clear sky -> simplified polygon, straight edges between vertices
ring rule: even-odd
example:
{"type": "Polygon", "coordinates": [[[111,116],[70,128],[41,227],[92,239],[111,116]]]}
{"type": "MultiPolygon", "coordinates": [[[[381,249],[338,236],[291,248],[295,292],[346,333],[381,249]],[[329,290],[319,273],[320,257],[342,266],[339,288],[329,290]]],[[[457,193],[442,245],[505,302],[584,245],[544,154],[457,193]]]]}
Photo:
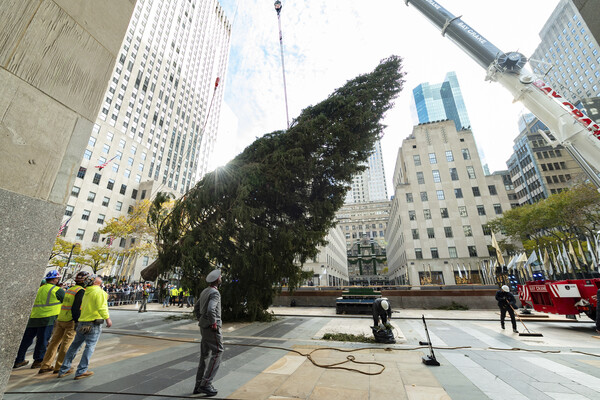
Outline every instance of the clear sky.
{"type": "MultiPolygon", "coordinates": [[[[404,0],[282,0],[281,19],[290,121],[304,108],[326,98],[329,93],[357,75],[371,71],[382,58],[395,54],[404,57],[405,86],[385,120],[387,126],[382,146],[389,195],[393,195],[392,178],[398,150],[416,122],[411,114],[410,104],[413,88],[423,82],[440,83],[448,71],[456,72],[478,146],[482,149],[491,172],[506,168],[506,161],[512,152],[513,140],[518,133],[517,117],[524,109],[519,103],[513,104],[511,96],[500,84],[485,82],[485,70],[447,39],[413,6],[406,6],[404,0]]],[[[233,24],[228,72],[223,82],[225,94],[220,131],[210,168],[225,164],[258,137],[266,133],[286,128],[286,119],[277,15],[271,0],[219,0],[233,24]]],[[[539,43],[539,31],[560,0],[438,0],[441,5],[464,21],[504,52],[519,51],[529,57],[539,43]]]]}

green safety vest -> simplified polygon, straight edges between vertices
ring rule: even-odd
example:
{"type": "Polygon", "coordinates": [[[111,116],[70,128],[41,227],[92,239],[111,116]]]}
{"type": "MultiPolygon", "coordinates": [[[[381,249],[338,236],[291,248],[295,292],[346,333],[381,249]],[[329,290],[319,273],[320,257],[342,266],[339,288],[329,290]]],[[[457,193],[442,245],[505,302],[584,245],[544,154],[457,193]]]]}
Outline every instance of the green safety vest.
{"type": "Polygon", "coordinates": [[[33,318],[44,318],[58,315],[60,311],[61,303],[55,295],[59,288],[58,286],[46,283],[45,285],[41,286],[38,290],[30,317],[33,318]]]}
{"type": "Polygon", "coordinates": [[[78,291],[84,288],[78,285],[74,286],[65,291],[65,297],[61,306],[60,311],[58,317],[58,321],[70,321],[73,319],[71,310],[75,299],[75,295],[76,295],[78,291]]]}

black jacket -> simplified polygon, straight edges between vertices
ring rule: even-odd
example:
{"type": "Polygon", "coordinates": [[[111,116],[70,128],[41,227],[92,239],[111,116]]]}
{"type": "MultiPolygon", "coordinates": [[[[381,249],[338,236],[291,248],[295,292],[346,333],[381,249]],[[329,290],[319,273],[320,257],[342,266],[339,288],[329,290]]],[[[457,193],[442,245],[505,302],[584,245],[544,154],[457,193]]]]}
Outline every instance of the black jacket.
{"type": "Polygon", "coordinates": [[[385,298],[378,298],[374,300],[373,305],[373,317],[376,318],[383,314],[387,314],[387,315],[390,320],[392,316],[392,312],[391,305],[389,305],[389,300],[385,298]],[[387,311],[382,308],[381,303],[384,300],[388,301],[389,306],[387,311]]]}
{"type": "Polygon", "coordinates": [[[497,300],[499,308],[500,307],[504,307],[508,308],[509,303],[514,308],[516,308],[516,300],[514,296],[510,292],[506,292],[502,290],[498,290],[495,296],[496,301],[497,300]]]}

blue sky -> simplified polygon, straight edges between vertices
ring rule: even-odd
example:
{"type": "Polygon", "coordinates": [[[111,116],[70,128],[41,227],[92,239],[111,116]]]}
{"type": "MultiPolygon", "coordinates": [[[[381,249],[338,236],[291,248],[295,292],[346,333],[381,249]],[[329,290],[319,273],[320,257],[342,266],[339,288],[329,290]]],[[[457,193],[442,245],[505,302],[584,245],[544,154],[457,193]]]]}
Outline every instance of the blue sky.
{"type": "MultiPolygon", "coordinates": [[[[381,59],[393,54],[403,56],[406,75],[405,87],[384,122],[388,125],[382,143],[388,194],[393,194],[391,182],[397,154],[404,138],[409,136],[415,123],[410,110],[411,89],[423,82],[440,83],[448,71],[456,72],[478,145],[483,151],[491,171],[506,169],[505,162],[511,154],[513,141],[517,134],[517,120],[524,107],[513,103],[507,91],[498,84],[485,81],[485,71],[447,39],[412,6],[407,7],[403,0],[281,0],[283,4],[281,16],[290,120],[296,117],[304,107],[321,101],[332,91],[357,75],[372,70],[381,59]]],[[[286,129],[286,120],[277,18],[272,0],[219,0],[233,24],[228,71],[223,83],[225,92],[220,131],[211,166],[223,165],[258,137],[275,130],[286,129]]],[[[518,50],[529,56],[539,42],[539,32],[559,0],[505,0],[498,2],[475,0],[440,0],[441,4],[455,15],[462,15],[464,20],[504,52],[518,50]]]]}

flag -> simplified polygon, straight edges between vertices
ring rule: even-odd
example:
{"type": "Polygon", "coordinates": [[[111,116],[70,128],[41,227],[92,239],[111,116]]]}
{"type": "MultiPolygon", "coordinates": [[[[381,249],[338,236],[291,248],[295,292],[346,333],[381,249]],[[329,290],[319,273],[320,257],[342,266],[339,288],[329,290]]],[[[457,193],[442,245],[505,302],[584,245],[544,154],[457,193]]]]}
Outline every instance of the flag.
{"type": "Polygon", "coordinates": [[[563,242],[562,245],[562,257],[565,264],[567,268],[567,272],[569,273],[573,272],[573,268],[567,251],[565,246],[563,242]]]}
{"type": "Polygon", "coordinates": [[[573,258],[573,265],[576,269],[577,271],[581,271],[582,269],[580,264],[576,253],[575,252],[571,241],[569,239],[569,253],[573,258]]]}
{"type": "Polygon", "coordinates": [[[459,277],[462,279],[462,273],[459,265],[457,262],[457,268],[459,277]]]}
{"type": "Polygon", "coordinates": [[[538,259],[540,264],[540,268],[546,275],[547,271],[547,266],[544,262],[544,259],[541,252],[541,250],[538,246],[538,259]]]}
{"type": "Polygon", "coordinates": [[[67,226],[72,217],[69,217],[60,227],[58,232],[57,237],[59,237],[67,226]]]}
{"type": "Polygon", "coordinates": [[[587,248],[592,260],[592,264],[594,268],[594,269],[598,267],[598,264],[597,259],[596,259],[594,250],[590,243],[589,239],[586,235],[586,240],[587,248]]]}
{"type": "Polygon", "coordinates": [[[100,172],[103,168],[104,168],[113,160],[118,156],[116,155],[109,160],[99,165],[95,166],[95,168],[98,168],[100,172]]]}
{"type": "Polygon", "coordinates": [[[507,266],[507,270],[508,270],[510,274],[510,270],[513,269],[512,275],[516,275],[515,271],[515,266],[517,257],[513,255],[509,262],[507,266]]]}
{"type": "Polygon", "coordinates": [[[557,252],[555,256],[557,262],[558,272],[561,273],[566,273],[566,268],[565,263],[561,254],[560,247],[561,246],[557,245],[557,252]]]}
{"type": "Polygon", "coordinates": [[[500,265],[501,266],[505,265],[504,259],[503,258],[502,253],[496,239],[494,232],[492,230],[492,245],[495,249],[496,251],[496,255],[498,262],[500,265]]]}
{"type": "Polygon", "coordinates": [[[549,276],[553,275],[553,268],[552,263],[551,263],[549,254],[546,247],[544,247],[544,263],[547,267],[549,276]]]}
{"type": "Polygon", "coordinates": [[[578,250],[581,256],[581,259],[583,263],[583,265],[579,264],[582,268],[587,266],[587,260],[584,252],[581,245],[581,241],[578,240],[577,242],[578,246],[578,250]]]}
{"type": "Polygon", "coordinates": [[[533,267],[532,269],[533,263],[534,263],[538,261],[537,255],[535,250],[533,250],[526,262],[524,266],[529,275],[532,279],[533,281],[533,267]]]}
{"type": "Polygon", "coordinates": [[[465,279],[466,279],[470,278],[468,277],[468,273],[466,269],[464,262],[463,264],[463,269],[465,277],[465,279]]]}
{"type": "Polygon", "coordinates": [[[114,240],[114,237],[110,236],[107,240],[107,244],[106,247],[109,248],[110,248],[114,240]]]}

